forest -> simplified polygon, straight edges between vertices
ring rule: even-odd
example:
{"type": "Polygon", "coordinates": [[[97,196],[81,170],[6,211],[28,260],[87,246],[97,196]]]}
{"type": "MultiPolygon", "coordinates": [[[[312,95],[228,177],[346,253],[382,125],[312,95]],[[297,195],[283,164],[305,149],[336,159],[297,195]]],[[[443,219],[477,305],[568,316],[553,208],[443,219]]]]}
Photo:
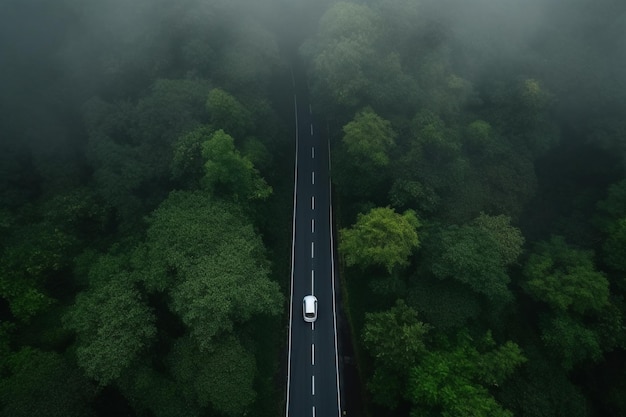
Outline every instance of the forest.
{"type": "Polygon", "coordinates": [[[284,415],[285,346],[287,339],[294,151],[292,65],[304,66],[314,111],[330,142],[343,311],[349,320],[361,385],[356,402],[363,408],[347,415],[477,417],[626,416],[626,47],[626,4],[618,0],[174,0],[1,0],[0,5],[0,415],[85,417],[274,416],[284,415]]]}

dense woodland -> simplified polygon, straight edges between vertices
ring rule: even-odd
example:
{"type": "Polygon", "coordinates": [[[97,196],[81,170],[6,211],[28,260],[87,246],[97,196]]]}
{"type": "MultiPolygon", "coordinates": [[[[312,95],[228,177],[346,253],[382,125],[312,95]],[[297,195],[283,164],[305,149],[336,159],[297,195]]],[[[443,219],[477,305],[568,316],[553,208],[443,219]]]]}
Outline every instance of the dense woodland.
{"type": "Polygon", "coordinates": [[[626,171],[626,4],[617,0],[377,0],[352,2],[289,0],[58,0],[2,0],[0,12],[0,414],[8,416],[276,416],[284,413],[284,358],[287,335],[294,144],[291,65],[306,67],[316,119],[330,138],[344,309],[349,319],[363,388],[360,399],[366,416],[626,416],[626,171]]]}

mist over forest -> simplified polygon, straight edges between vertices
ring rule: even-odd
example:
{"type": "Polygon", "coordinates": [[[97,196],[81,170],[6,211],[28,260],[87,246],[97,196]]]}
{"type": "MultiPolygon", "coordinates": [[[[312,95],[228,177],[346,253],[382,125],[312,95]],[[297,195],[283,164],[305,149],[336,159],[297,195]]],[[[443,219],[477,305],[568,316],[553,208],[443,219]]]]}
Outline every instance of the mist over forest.
{"type": "Polygon", "coordinates": [[[344,310],[356,355],[351,360],[360,382],[348,390],[348,416],[626,416],[626,3],[619,0],[132,0],[0,0],[0,416],[275,416],[284,414],[293,190],[294,128],[292,74],[306,79],[314,115],[331,144],[333,194],[344,310]]]}

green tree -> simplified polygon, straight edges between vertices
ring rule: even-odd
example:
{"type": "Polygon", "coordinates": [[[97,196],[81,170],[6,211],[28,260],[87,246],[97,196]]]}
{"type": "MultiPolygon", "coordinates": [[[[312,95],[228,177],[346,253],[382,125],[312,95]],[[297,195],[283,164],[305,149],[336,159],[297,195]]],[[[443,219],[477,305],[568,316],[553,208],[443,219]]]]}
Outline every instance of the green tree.
{"type": "Polygon", "coordinates": [[[530,346],[524,348],[524,353],[528,358],[527,363],[523,366],[498,388],[498,397],[501,403],[511,410],[515,416],[524,417],[551,417],[559,415],[577,417],[589,417],[589,403],[578,386],[574,385],[560,365],[551,358],[547,357],[536,347],[530,346]]]}
{"type": "Polygon", "coordinates": [[[205,169],[204,185],[212,192],[222,196],[230,196],[236,200],[243,201],[261,199],[265,199],[271,194],[272,189],[260,175],[249,159],[241,155],[235,147],[233,138],[222,130],[218,130],[203,144],[202,155],[206,160],[205,169]]]}
{"type": "Polygon", "coordinates": [[[418,321],[417,312],[411,308],[402,300],[397,300],[395,306],[388,311],[376,313],[366,313],[363,334],[363,342],[373,357],[380,363],[395,369],[401,369],[414,362],[426,351],[424,339],[430,329],[429,325],[418,321]]]}
{"type": "Polygon", "coordinates": [[[128,272],[119,269],[114,260],[106,257],[96,264],[90,273],[93,286],[77,296],[74,304],[64,316],[64,326],[77,333],[77,342],[76,353],[78,362],[88,376],[96,380],[102,385],[106,385],[117,378],[138,356],[152,341],[156,333],[155,316],[143,300],[141,295],[134,286],[132,278],[128,272]]]}
{"type": "Polygon", "coordinates": [[[375,371],[368,383],[368,388],[372,393],[374,401],[389,408],[396,407],[405,390],[408,376],[408,369],[416,364],[426,352],[425,340],[431,328],[428,324],[420,322],[416,311],[405,304],[403,300],[398,300],[395,306],[386,311],[375,313],[366,313],[363,331],[363,339],[364,345],[374,359],[375,371]]]}
{"type": "Polygon", "coordinates": [[[508,265],[515,261],[522,251],[523,238],[519,230],[510,225],[510,218],[503,216],[494,216],[481,215],[471,223],[463,226],[449,226],[435,235],[429,247],[430,269],[434,276],[440,279],[455,279],[469,286],[476,292],[484,295],[491,301],[497,304],[503,304],[512,300],[512,295],[507,285],[510,281],[507,271],[508,265]]]}
{"type": "Polygon", "coordinates": [[[157,79],[150,88],[150,92],[139,100],[134,111],[131,127],[126,133],[144,150],[150,149],[158,155],[150,155],[147,159],[151,167],[158,168],[160,173],[168,171],[170,158],[171,144],[179,135],[193,129],[206,119],[204,103],[209,92],[209,86],[206,81],[199,79],[157,79]],[[158,156],[159,160],[154,159],[158,156]]]}
{"type": "Polygon", "coordinates": [[[53,276],[69,266],[71,261],[71,256],[76,248],[77,242],[75,237],[61,229],[57,224],[47,221],[44,221],[16,228],[13,232],[14,237],[1,253],[0,266],[0,296],[7,300],[12,313],[18,320],[27,321],[37,314],[42,312],[54,303],[54,299],[45,289],[51,282],[53,276]]]}
{"type": "Polygon", "coordinates": [[[559,138],[559,130],[555,122],[549,118],[551,108],[554,102],[552,95],[538,79],[527,78],[497,86],[489,90],[488,97],[492,110],[490,114],[494,117],[493,124],[518,147],[530,153],[532,159],[544,155],[558,144],[559,138]]]}
{"type": "Polygon", "coordinates": [[[97,98],[90,99],[82,108],[89,137],[86,154],[89,162],[94,171],[95,188],[100,196],[115,208],[124,227],[133,228],[144,214],[161,200],[168,184],[172,161],[172,143],[185,132],[191,131],[207,119],[204,107],[209,88],[204,80],[169,80],[161,79],[154,82],[147,95],[140,98],[136,104],[126,101],[109,103],[97,98]]]}
{"type": "Polygon", "coordinates": [[[200,184],[205,172],[204,167],[205,160],[202,155],[202,145],[210,138],[214,131],[213,127],[207,126],[201,126],[185,134],[178,138],[174,145],[173,156],[171,170],[173,179],[192,189],[196,188],[200,188],[200,184]]]}
{"type": "Polygon", "coordinates": [[[330,7],[320,20],[318,33],[315,40],[306,44],[302,47],[303,53],[312,61],[313,91],[318,95],[326,99],[326,103],[332,107],[336,104],[353,108],[363,104],[364,93],[371,84],[369,73],[370,64],[374,64],[377,60],[375,44],[382,32],[378,16],[366,5],[344,2],[337,2],[330,7]]]}
{"type": "Polygon", "coordinates": [[[415,114],[411,122],[411,129],[414,139],[411,143],[411,147],[409,156],[415,160],[423,159],[432,160],[437,164],[448,164],[453,162],[460,157],[461,143],[459,135],[457,131],[446,124],[439,115],[429,110],[423,110],[415,114]]]}
{"type": "Polygon", "coordinates": [[[157,417],[197,417],[203,415],[200,405],[191,398],[184,389],[192,389],[190,385],[183,386],[171,376],[161,370],[156,370],[147,359],[143,358],[117,380],[116,385],[137,413],[150,413],[157,417]]]}
{"type": "Polygon", "coordinates": [[[214,88],[209,92],[206,104],[206,108],[209,114],[211,124],[217,129],[222,129],[228,134],[236,138],[243,138],[251,129],[253,125],[252,115],[249,110],[242,105],[239,101],[227,92],[218,88],[214,88]]]}
{"type": "Polygon", "coordinates": [[[269,279],[269,272],[261,257],[262,245],[258,237],[248,236],[230,236],[223,243],[214,248],[210,255],[198,257],[196,265],[180,270],[179,277],[184,279],[171,292],[171,307],[181,318],[203,349],[208,348],[216,335],[223,332],[232,332],[234,324],[248,321],[255,315],[276,315],[281,311],[282,298],[278,284],[269,279]]]}
{"type": "Polygon", "coordinates": [[[353,162],[355,166],[360,166],[365,170],[371,170],[375,172],[389,164],[389,151],[394,147],[396,134],[391,127],[391,123],[383,119],[370,109],[365,109],[355,115],[354,119],[343,127],[343,142],[350,157],[354,158],[353,162]]]}
{"type": "Polygon", "coordinates": [[[345,258],[348,265],[356,265],[360,267],[375,265],[384,266],[390,274],[394,268],[408,265],[410,255],[419,245],[417,230],[420,224],[414,212],[409,210],[401,214],[395,212],[391,207],[373,208],[368,214],[359,214],[357,221],[350,229],[341,229],[340,234],[341,239],[339,246],[340,251],[345,258]]]}
{"type": "Polygon", "coordinates": [[[390,172],[389,164],[392,150],[395,146],[396,134],[392,128],[390,122],[380,117],[372,109],[368,108],[356,114],[352,120],[343,127],[343,138],[334,156],[333,171],[333,181],[337,186],[344,199],[352,204],[365,201],[385,201],[380,198],[385,192],[385,185],[388,180],[390,172]]]}
{"type": "Polygon", "coordinates": [[[441,411],[441,415],[446,417],[481,416],[491,416],[512,417],[512,413],[501,406],[490,393],[488,388],[501,383],[513,373],[526,360],[517,344],[509,342],[497,347],[489,333],[479,344],[483,345],[480,350],[471,344],[469,335],[461,333],[457,345],[450,349],[431,351],[422,359],[418,365],[412,368],[407,396],[418,410],[428,409],[441,411]]]}
{"type": "Polygon", "coordinates": [[[418,271],[415,276],[408,277],[409,284],[407,294],[407,303],[418,310],[423,317],[436,328],[444,331],[450,328],[458,328],[464,326],[468,321],[477,319],[481,311],[480,295],[468,291],[467,286],[458,281],[438,279],[425,272],[418,271]]]}
{"type": "Polygon", "coordinates": [[[245,349],[235,337],[231,335],[216,341],[208,351],[201,351],[194,339],[184,338],[177,341],[169,358],[170,366],[177,385],[183,387],[185,398],[204,407],[211,405],[214,410],[229,416],[236,416],[245,415],[255,401],[256,394],[253,385],[256,372],[256,363],[253,355],[245,349]]]}
{"type": "MultiPolygon", "coordinates": [[[[622,217],[617,220],[607,228],[608,236],[602,247],[605,261],[610,267],[622,273],[626,273],[626,256],[624,256],[624,248],[626,248],[626,217],[622,217]]],[[[626,287],[626,283],[623,278],[620,282],[622,287],[626,287]]]]}
{"type": "MultiPolygon", "coordinates": [[[[606,239],[602,247],[602,252],[604,260],[608,266],[622,273],[626,272],[626,258],[623,254],[623,248],[626,247],[626,218],[623,216],[626,211],[626,179],[614,184],[609,187],[606,199],[602,200],[597,203],[597,211],[593,221],[599,229],[606,234],[606,239]]],[[[626,283],[623,279],[618,281],[619,286],[626,288],[626,283]]]]}
{"type": "Polygon", "coordinates": [[[203,193],[174,192],[150,215],[146,241],[132,256],[137,277],[150,292],[168,293],[170,308],[182,319],[203,349],[209,348],[213,337],[222,332],[230,332],[236,324],[248,321],[253,315],[262,314],[276,315],[281,310],[283,299],[278,286],[269,276],[269,268],[261,239],[254,231],[249,221],[234,204],[215,200],[203,193]]]}
{"type": "Polygon", "coordinates": [[[0,408],[2,415],[16,417],[85,417],[94,415],[89,403],[95,395],[96,389],[87,379],[60,354],[53,352],[46,352],[29,347],[25,347],[17,352],[2,357],[2,363],[7,369],[0,380],[0,408]]]}
{"type": "Polygon", "coordinates": [[[518,258],[522,253],[525,240],[521,232],[518,228],[512,226],[510,217],[503,215],[492,216],[481,213],[477,218],[473,220],[471,224],[487,233],[487,235],[497,243],[498,252],[498,257],[501,261],[503,265],[510,265],[516,262],[518,258]]]}
{"type": "Polygon", "coordinates": [[[545,302],[558,311],[565,311],[569,310],[579,313],[584,313],[588,311],[598,311],[608,303],[609,291],[609,283],[603,274],[595,269],[593,262],[593,252],[580,250],[569,247],[563,238],[559,236],[552,236],[550,240],[538,243],[534,252],[530,256],[523,271],[527,280],[525,286],[528,293],[537,299],[545,302]]]}
{"type": "Polygon", "coordinates": [[[421,54],[412,58],[418,84],[421,88],[420,104],[424,107],[430,109],[442,118],[451,119],[459,117],[464,106],[469,100],[473,93],[472,83],[453,72],[451,49],[444,47],[439,48],[428,48],[421,54]]]}
{"type": "Polygon", "coordinates": [[[489,148],[493,146],[493,130],[490,124],[483,120],[475,120],[467,126],[465,138],[467,144],[472,150],[481,151],[489,148]]]}
{"type": "Polygon", "coordinates": [[[541,325],[542,331],[541,337],[545,345],[556,357],[560,359],[561,366],[566,370],[571,370],[574,365],[590,360],[596,362],[602,357],[602,350],[598,336],[592,329],[587,328],[578,321],[566,315],[558,315],[543,321],[541,325]]]}

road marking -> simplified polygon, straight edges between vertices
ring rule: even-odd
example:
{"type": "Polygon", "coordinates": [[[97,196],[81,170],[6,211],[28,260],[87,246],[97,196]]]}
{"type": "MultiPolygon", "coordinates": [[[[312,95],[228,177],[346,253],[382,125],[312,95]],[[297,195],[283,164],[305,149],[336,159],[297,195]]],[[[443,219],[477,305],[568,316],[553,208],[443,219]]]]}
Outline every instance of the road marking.
{"type": "Polygon", "coordinates": [[[315,220],[313,219],[311,219],[311,233],[315,233],[315,220]]]}
{"type": "Polygon", "coordinates": [[[311,273],[311,294],[314,295],[314,270],[312,270],[311,273]]]}
{"type": "Polygon", "coordinates": [[[312,108],[310,103],[309,105],[309,111],[311,115],[312,113],[312,108]]]}
{"type": "Polygon", "coordinates": [[[314,256],[314,242],[311,242],[311,257],[313,260],[314,256]]]}
{"type": "MultiPolygon", "coordinates": [[[[338,360],[337,326],[336,309],[335,278],[334,250],[333,223],[332,187],[332,183],[329,177],[329,206],[330,208],[329,213],[330,223],[329,221],[330,229],[330,243],[331,241],[330,250],[331,274],[332,301],[333,313],[334,344],[335,350],[336,383],[337,393],[338,415],[341,415],[340,379],[339,377],[338,360]]],[[[328,162],[329,172],[331,169],[330,142],[328,139],[328,162]]]]}
{"type": "Polygon", "coordinates": [[[311,198],[311,209],[314,210],[315,210],[315,198],[313,195],[311,198]]]}
{"type": "MultiPolygon", "coordinates": [[[[294,93],[294,105],[295,127],[295,152],[294,175],[293,209],[292,226],[292,242],[291,265],[290,283],[291,291],[289,314],[289,337],[288,360],[287,394],[287,396],[285,408],[287,416],[289,413],[290,385],[291,361],[292,339],[293,307],[294,283],[294,268],[295,250],[296,228],[296,203],[298,176],[298,146],[299,142],[297,108],[297,98],[294,93]]],[[[292,80],[295,89],[295,82],[292,70],[292,80]]]]}
{"type": "Polygon", "coordinates": [[[312,394],[314,397],[315,393],[315,377],[316,376],[312,375],[312,394]]]}
{"type": "Polygon", "coordinates": [[[313,136],[313,127],[312,123],[310,127],[311,131],[311,136],[313,136]]]}
{"type": "Polygon", "coordinates": [[[316,158],[315,157],[315,148],[313,147],[312,146],[311,151],[312,159],[316,158]]]}
{"type": "Polygon", "coordinates": [[[312,185],[316,184],[315,183],[315,173],[313,170],[312,175],[312,185]]]}
{"type": "Polygon", "coordinates": [[[312,365],[315,365],[315,347],[313,343],[311,346],[312,351],[311,355],[312,353],[312,365]]]}
{"type": "Polygon", "coordinates": [[[312,406],[312,417],[315,417],[316,416],[315,411],[315,406],[312,406]]]}

